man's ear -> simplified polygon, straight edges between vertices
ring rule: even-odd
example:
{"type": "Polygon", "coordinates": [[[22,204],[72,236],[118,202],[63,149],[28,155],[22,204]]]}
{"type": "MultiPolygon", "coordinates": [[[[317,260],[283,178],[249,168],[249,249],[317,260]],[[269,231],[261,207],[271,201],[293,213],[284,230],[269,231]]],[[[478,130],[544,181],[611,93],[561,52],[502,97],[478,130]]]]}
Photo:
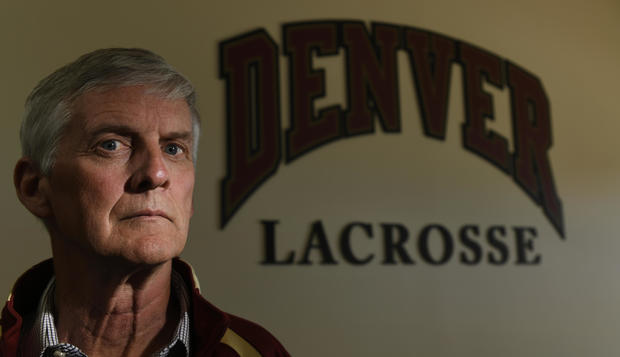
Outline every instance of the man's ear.
{"type": "Polygon", "coordinates": [[[31,159],[27,158],[21,158],[16,164],[14,172],[14,183],[17,195],[22,204],[33,214],[40,218],[46,218],[50,216],[52,212],[47,195],[46,185],[47,179],[41,172],[31,159]]]}

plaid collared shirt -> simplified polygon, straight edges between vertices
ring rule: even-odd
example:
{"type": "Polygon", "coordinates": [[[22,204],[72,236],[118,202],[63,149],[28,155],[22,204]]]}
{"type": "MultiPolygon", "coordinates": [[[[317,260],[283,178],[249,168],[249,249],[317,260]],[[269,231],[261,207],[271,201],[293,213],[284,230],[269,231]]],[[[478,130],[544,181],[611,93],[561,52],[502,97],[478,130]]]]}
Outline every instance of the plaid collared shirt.
{"type": "MultiPolygon", "coordinates": [[[[37,321],[34,326],[39,326],[38,333],[38,337],[40,357],[87,357],[79,348],[68,343],[59,343],[58,336],[54,321],[54,303],[55,277],[52,277],[45,290],[40,300],[37,315],[37,321]]],[[[187,289],[181,277],[177,272],[172,271],[172,287],[177,297],[180,309],[180,319],[173,337],[170,343],[152,356],[156,357],[176,357],[178,356],[189,357],[190,353],[190,337],[189,298],[187,289]]]]}

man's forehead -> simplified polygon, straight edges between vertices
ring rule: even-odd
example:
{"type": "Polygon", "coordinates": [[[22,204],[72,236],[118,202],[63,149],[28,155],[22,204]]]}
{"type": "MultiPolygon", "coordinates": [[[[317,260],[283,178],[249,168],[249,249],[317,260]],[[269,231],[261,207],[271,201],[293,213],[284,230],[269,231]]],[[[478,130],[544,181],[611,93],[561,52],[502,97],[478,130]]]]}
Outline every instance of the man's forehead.
{"type": "Polygon", "coordinates": [[[182,98],[175,99],[167,98],[161,93],[154,91],[147,87],[141,86],[113,88],[102,90],[91,90],[81,95],[74,100],[72,107],[72,117],[71,121],[89,131],[98,130],[102,127],[115,126],[129,128],[133,126],[142,127],[150,125],[157,125],[164,129],[179,131],[180,130],[191,130],[191,113],[187,102],[182,98]]]}

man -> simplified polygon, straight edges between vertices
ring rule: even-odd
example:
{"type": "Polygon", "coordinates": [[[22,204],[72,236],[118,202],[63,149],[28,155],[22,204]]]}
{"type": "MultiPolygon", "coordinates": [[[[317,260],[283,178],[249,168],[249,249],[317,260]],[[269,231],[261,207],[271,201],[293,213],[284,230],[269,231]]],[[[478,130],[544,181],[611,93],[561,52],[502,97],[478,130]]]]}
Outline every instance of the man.
{"type": "Polygon", "coordinates": [[[177,259],[185,245],[191,214],[196,156],[200,124],[192,84],[157,55],[142,49],[104,49],[87,54],[42,80],[28,97],[21,132],[23,155],[15,167],[14,181],[18,197],[27,209],[42,220],[50,235],[53,258],[32,268],[17,281],[1,316],[0,356],[259,356],[289,356],[278,341],[258,325],[220,311],[201,297],[189,266],[177,259]]]}

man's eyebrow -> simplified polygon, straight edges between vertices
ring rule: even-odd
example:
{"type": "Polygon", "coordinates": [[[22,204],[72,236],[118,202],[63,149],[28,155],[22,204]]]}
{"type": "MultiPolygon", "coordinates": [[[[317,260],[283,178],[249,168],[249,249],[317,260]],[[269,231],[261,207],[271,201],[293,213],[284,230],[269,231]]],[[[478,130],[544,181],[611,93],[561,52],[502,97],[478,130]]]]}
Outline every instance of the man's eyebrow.
{"type": "MultiPolygon", "coordinates": [[[[127,136],[132,135],[137,133],[136,129],[132,128],[129,126],[122,124],[106,124],[95,128],[89,135],[91,137],[96,137],[99,135],[106,133],[114,133],[127,136]]],[[[175,132],[165,133],[162,137],[163,140],[178,139],[191,141],[193,137],[193,131],[173,131],[175,132]]]]}
{"type": "Polygon", "coordinates": [[[89,135],[91,137],[95,137],[101,134],[106,133],[116,133],[122,135],[127,135],[135,133],[135,129],[123,124],[108,124],[104,125],[98,126],[93,129],[89,135]]]}
{"type": "Polygon", "coordinates": [[[177,131],[175,132],[171,132],[164,135],[162,135],[162,139],[166,140],[175,139],[179,139],[184,140],[191,141],[193,137],[193,135],[192,131],[177,131]]]}

